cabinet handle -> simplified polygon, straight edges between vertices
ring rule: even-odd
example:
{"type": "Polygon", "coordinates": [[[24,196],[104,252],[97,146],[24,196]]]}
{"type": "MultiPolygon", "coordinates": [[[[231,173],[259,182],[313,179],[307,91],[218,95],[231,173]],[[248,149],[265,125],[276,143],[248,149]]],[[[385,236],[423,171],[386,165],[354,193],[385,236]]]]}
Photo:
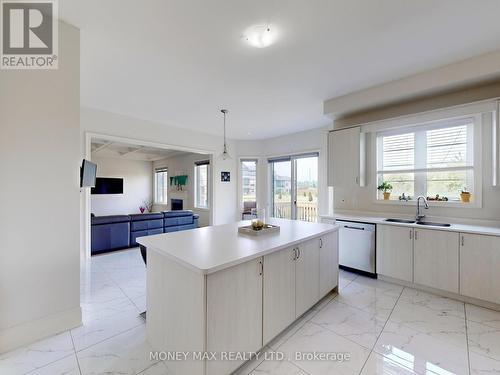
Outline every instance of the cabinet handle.
{"type": "Polygon", "coordinates": [[[320,241],[320,248],[324,247],[323,246],[323,241],[321,237],[319,241],[320,241]]]}
{"type": "Polygon", "coordinates": [[[413,231],[414,230],[410,229],[409,233],[409,237],[411,241],[413,238],[413,234],[412,236],[413,231]]]}
{"type": "Polygon", "coordinates": [[[418,234],[417,230],[415,230],[414,235],[415,240],[417,240],[418,234]]]}
{"type": "Polygon", "coordinates": [[[261,259],[259,262],[259,275],[262,276],[263,274],[263,263],[261,259]]]}
{"type": "Polygon", "coordinates": [[[292,249],[293,255],[292,260],[295,261],[297,259],[297,255],[296,248],[294,248],[292,249]]]}
{"type": "Polygon", "coordinates": [[[297,261],[299,259],[301,255],[301,251],[299,247],[297,249],[297,259],[296,257],[297,261]]]}
{"type": "Polygon", "coordinates": [[[344,225],[344,228],[349,229],[361,230],[365,230],[365,228],[363,227],[357,227],[346,225],[344,225]]]}
{"type": "Polygon", "coordinates": [[[462,234],[461,239],[461,245],[463,248],[464,244],[464,237],[462,234]]]}
{"type": "Polygon", "coordinates": [[[357,177],[359,176],[355,177],[355,183],[358,184],[359,184],[359,177],[357,177]]]}

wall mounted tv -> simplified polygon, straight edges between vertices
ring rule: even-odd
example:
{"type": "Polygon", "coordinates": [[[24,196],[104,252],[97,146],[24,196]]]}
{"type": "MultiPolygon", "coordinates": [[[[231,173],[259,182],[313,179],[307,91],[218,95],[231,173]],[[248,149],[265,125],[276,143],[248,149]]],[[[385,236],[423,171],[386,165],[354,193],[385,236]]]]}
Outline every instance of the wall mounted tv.
{"type": "Polygon", "coordinates": [[[91,190],[91,194],[123,194],[123,178],[109,178],[97,177],[95,185],[91,190]]]}
{"type": "Polygon", "coordinates": [[[97,165],[96,164],[84,159],[82,162],[82,165],[80,169],[80,186],[81,188],[88,187],[94,187],[96,182],[97,165]]]}

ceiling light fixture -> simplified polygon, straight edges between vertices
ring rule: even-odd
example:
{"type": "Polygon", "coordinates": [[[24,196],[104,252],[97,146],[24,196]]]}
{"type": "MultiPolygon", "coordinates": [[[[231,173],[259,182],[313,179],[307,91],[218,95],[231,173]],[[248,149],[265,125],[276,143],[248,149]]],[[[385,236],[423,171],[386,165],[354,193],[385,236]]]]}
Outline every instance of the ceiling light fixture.
{"type": "Polygon", "coordinates": [[[274,44],[277,38],[277,33],[275,27],[271,28],[271,26],[266,24],[267,25],[254,25],[249,27],[245,30],[243,35],[246,41],[252,46],[259,48],[264,48],[274,44]]]}
{"type": "Polygon", "coordinates": [[[227,150],[226,133],[226,115],[230,112],[226,109],[221,109],[222,114],[223,112],[224,124],[224,142],[223,151],[221,155],[221,158],[224,160],[230,159],[231,158],[227,150]]]}

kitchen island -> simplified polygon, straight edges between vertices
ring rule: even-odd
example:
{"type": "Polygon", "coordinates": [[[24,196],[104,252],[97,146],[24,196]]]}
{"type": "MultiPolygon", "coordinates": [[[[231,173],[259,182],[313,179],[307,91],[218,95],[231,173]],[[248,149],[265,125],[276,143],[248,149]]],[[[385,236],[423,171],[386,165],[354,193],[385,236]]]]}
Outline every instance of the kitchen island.
{"type": "Polygon", "coordinates": [[[311,223],[281,219],[271,219],[269,224],[280,225],[280,232],[256,236],[239,234],[238,226],[249,225],[248,221],[139,238],[138,242],[147,248],[147,337],[152,347],[167,359],[167,366],[176,374],[202,375],[229,374],[245,362],[250,354],[257,352],[313,306],[323,297],[338,287],[338,227],[334,225],[311,223]]]}

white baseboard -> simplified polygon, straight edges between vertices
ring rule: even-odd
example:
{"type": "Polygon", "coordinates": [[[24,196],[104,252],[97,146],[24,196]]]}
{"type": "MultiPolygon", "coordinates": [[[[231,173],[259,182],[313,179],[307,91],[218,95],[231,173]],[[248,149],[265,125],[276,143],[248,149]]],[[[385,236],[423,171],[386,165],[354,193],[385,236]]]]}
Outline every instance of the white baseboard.
{"type": "Polygon", "coordinates": [[[79,307],[25,323],[0,331],[0,354],[34,342],[63,332],[82,325],[82,314],[80,306],[79,307]]]}

